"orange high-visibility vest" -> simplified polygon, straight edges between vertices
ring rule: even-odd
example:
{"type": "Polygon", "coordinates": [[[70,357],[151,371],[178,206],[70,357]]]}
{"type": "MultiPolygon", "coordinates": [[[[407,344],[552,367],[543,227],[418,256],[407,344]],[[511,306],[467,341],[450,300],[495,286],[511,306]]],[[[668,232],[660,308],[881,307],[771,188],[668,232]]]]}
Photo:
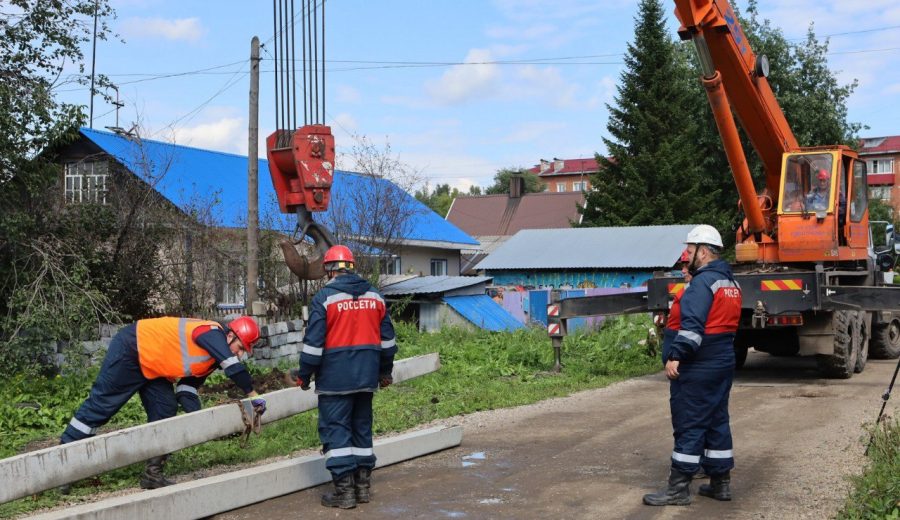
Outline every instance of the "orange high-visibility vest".
{"type": "Polygon", "coordinates": [[[216,361],[207,351],[196,344],[192,338],[194,330],[201,326],[209,326],[213,328],[222,329],[217,322],[196,319],[169,317],[162,318],[145,319],[137,321],[137,342],[140,365],[143,374],[147,379],[165,378],[173,381],[178,378],[190,376],[206,376],[216,368],[216,361]]]}

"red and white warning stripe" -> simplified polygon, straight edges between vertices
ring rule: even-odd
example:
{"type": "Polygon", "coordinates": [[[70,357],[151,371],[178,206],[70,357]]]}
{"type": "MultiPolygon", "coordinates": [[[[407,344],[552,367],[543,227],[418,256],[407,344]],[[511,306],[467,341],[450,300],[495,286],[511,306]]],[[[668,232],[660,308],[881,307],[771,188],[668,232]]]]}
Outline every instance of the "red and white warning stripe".
{"type": "Polygon", "coordinates": [[[559,334],[560,328],[560,324],[558,323],[552,323],[547,325],[548,333],[548,334],[552,335],[556,335],[559,334]]]}
{"type": "Polygon", "coordinates": [[[559,307],[561,307],[557,304],[551,304],[547,306],[547,313],[549,317],[558,317],[559,315],[559,307]]]}

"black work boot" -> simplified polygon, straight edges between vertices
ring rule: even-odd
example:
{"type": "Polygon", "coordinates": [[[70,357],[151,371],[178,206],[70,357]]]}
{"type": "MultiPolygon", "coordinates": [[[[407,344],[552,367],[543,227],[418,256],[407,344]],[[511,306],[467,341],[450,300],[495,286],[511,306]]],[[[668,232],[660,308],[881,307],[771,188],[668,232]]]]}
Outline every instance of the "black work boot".
{"type": "Polygon", "coordinates": [[[175,482],[166,478],[164,474],[164,468],[169,455],[154,457],[147,461],[145,470],[142,474],[140,480],[140,487],[144,489],[155,489],[175,484],[175,482]]]}
{"type": "Polygon", "coordinates": [[[643,496],[643,503],[647,505],[657,506],[672,505],[687,505],[691,503],[692,499],[690,489],[690,485],[692,481],[692,475],[682,473],[672,468],[669,476],[667,489],[661,491],[653,494],[647,494],[643,496]]]}
{"type": "Polygon", "coordinates": [[[711,475],[709,484],[703,484],[699,487],[698,494],[702,496],[713,498],[722,501],[730,501],[732,497],[730,489],[730,472],[727,472],[721,475],[711,475]]]}
{"type": "Polygon", "coordinates": [[[334,476],[334,492],[324,494],[321,499],[321,505],[328,507],[337,507],[343,509],[348,509],[355,508],[357,503],[355,495],[354,473],[348,473],[338,478],[334,476]]]}
{"type": "Polygon", "coordinates": [[[361,467],[356,470],[354,477],[355,477],[355,497],[357,503],[370,503],[371,473],[371,468],[363,468],[361,467]]]}

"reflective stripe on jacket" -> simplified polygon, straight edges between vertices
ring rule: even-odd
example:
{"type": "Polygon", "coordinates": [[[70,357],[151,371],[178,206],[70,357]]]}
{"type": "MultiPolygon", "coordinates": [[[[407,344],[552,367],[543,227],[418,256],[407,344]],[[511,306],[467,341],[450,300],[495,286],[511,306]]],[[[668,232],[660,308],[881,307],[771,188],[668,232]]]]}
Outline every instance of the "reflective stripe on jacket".
{"type": "Polygon", "coordinates": [[[715,260],[698,270],[679,301],[680,321],[678,331],[668,350],[668,358],[688,362],[693,365],[704,365],[709,368],[720,366],[734,366],[733,340],[740,321],[742,296],[739,285],[734,279],[730,266],[722,260],[715,260]]]}
{"type": "Polygon", "coordinates": [[[165,378],[173,381],[178,378],[192,376],[202,377],[211,373],[217,366],[217,362],[208,351],[199,346],[193,339],[193,331],[201,326],[222,329],[217,322],[187,318],[165,317],[137,321],[137,342],[139,359],[142,373],[147,379],[165,378]]]}

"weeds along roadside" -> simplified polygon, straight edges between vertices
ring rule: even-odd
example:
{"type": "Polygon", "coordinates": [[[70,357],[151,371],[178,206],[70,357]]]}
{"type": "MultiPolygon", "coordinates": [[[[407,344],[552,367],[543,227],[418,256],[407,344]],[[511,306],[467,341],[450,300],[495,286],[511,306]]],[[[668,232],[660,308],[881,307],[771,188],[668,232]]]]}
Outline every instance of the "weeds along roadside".
{"type": "Polygon", "coordinates": [[[900,419],[888,417],[877,426],[870,426],[863,442],[868,443],[869,435],[874,434],[868,454],[868,463],[860,475],[851,477],[852,488],[843,508],[837,515],[837,520],[852,520],[875,519],[896,520],[900,519],[900,419]]]}
{"type": "MultiPolygon", "coordinates": [[[[397,323],[399,359],[438,351],[442,366],[438,372],[395,385],[375,395],[375,436],[398,432],[437,419],[485,410],[522,405],[602,386],[627,378],[660,370],[661,366],[656,355],[649,355],[644,343],[650,323],[648,316],[634,316],[610,320],[598,333],[574,334],[565,338],[562,356],[564,367],[560,374],[550,372],[555,360],[545,329],[520,330],[511,334],[448,328],[434,334],[420,333],[412,326],[397,323]]],[[[88,393],[96,374],[96,367],[86,373],[48,379],[19,376],[10,379],[10,384],[0,385],[0,457],[16,455],[31,443],[30,448],[51,446],[88,393]]],[[[314,410],[266,425],[259,436],[252,436],[248,448],[240,449],[236,435],[178,451],[171,458],[166,471],[180,480],[199,478],[216,466],[244,464],[319,446],[314,410]]],[[[67,501],[83,499],[92,494],[136,486],[143,464],[136,464],[77,482],[67,501]]],[[[0,506],[0,519],[60,504],[61,496],[53,490],[0,506]]],[[[143,423],[147,419],[136,395],[114,418],[108,427],[115,429],[143,423]]],[[[203,395],[204,407],[230,399],[224,394],[203,395]]],[[[206,387],[227,381],[219,372],[209,378],[206,387]]],[[[251,366],[254,376],[263,376],[269,371],[251,366]]]]}

